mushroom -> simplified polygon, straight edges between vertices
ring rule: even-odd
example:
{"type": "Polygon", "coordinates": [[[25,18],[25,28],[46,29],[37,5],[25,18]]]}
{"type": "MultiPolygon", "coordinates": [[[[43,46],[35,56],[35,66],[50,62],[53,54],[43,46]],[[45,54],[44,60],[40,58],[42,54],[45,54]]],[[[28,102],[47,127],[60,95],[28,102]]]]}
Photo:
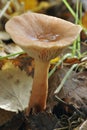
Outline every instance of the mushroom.
{"type": "Polygon", "coordinates": [[[77,37],[81,30],[81,26],[80,25],[76,25],[67,21],[55,17],[49,16],[42,14],[30,12],[28,12],[18,16],[16,16],[9,20],[6,24],[6,26],[5,26],[7,31],[15,42],[17,44],[29,54],[29,56],[33,57],[35,60],[35,67],[34,78],[32,88],[32,93],[30,98],[29,103],[27,110],[27,114],[29,114],[31,109],[33,108],[34,112],[38,112],[44,110],[46,107],[46,102],[48,90],[48,75],[50,60],[58,56],[62,51],[64,49],[68,46],[72,44],[72,43],[77,37]]]}

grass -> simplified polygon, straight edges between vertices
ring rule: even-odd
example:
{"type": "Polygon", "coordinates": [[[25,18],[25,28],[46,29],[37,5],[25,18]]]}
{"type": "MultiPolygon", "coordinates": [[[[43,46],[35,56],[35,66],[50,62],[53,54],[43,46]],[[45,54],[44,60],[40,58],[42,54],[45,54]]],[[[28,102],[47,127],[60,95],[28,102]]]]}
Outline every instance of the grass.
{"type": "MultiPolygon", "coordinates": [[[[65,5],[68,8],[69,11],[72,15],[74,17],[75,21],[76,24],[80,23],[81,24],[82,22],[81,22],[81,19],[82,19],[82,4],[79,2],[79,0],[77,0],[77,2],[76,2],[76,12],[72,9],[72,7],[69,5],[69,3],[67,2],[67,0],[62,0],[65,5]],[[78,13],[80,9],[80,18],[79,19],[78,13]],[[79,8],[79,5],[80,5],[80,8],[79,8]]],[[[80,43],[82,42],[80,41],[80,36],[77,39],[76,41],[74,41],[73,46],[71,47],[71,53],[72,54],[71,57],[73,58],[73,57],[81,58],[81,49],[80,49],[81,47],[80,47],[80,43]]],[[[12,55],[7,55],[6,58],[10,57],[11,56],[12,57],[12,55]]],[[[5,7],[7,9],[7,7],[8,7],[9,3],[6,5],[6,7],[5,7]]],[[[6,57],[0,57],[0,59],[2,59],[6,57]]],[[[13,54],[15,56],[16,54],[13,54]]],[[[3,11],[2,11],[3,12],[3,11]]],[[[4,11],[5,12],[5,11],[4,11]]],[[[1,14],[2,14],[2,13],[1,14]]],[[[18,52],[19,53],[19,52],[18,52]]],[[[17,54],[18,55],[18,54],[17,54]]]]}
{"type": "MultiPolygon", "coordinates": [[[[81,43],[80,39],[80,35],[79,35],[76,41],[73,43],[72,54],[73,57],[77,56],[79,59],[81,56],[81,47],[80,43],[81,43]]],[[[79,0],[77,0],[76,3],[76,11],[75,24],[79,24],[79,21],[81,23],[79,19],[79,7],[80,3],[79,0]]],[[[81,15],[82,14],[82,10],[80,10],[81,15]]],[[[81,17],[80,15],[80,19],[83,19],[81,17]]]]}
{"type": "MultiPolygon", "coordinates": [[[[78,38],[74,41],[72,48],[71,46],[71,53],[68,55],[67,53],[66,56],[61,59],[54,67],[49,74],[49,77],[53,74],[56,69],[56,67],[62,63],[64,59],[65,59],[69,56],[70,58],[70,55],[72,59],[73,58],[75,57],[79,59],[85,55],[86,53],[87,55],[87,52],[83,52],[85,53],[81,54],[81,46],[80,42],[81,44],[80,36],[79,34],[78,38]]],[[[71,13],[75,20],[75,24],[79,24],[82,25],[82,3],[78,0],[76,0],[76,12],[74,12],[74,11],[67,1],[68,0],[62,0],[65,5],[68,9],[70,13],[71,13]],[[80,13],[80,19],[79,16],[79,11],[80,13]]],[[[77,69],[79,65],[77,64],[73,64],[69,70],[64,77],[60,84],[55,91],[54,94],[59,93],[67,79],[70,75],[72,73],[73,69],[77,67],[77,69]]]]}
{"type": "Polygon", "coordinates": [[[13,54],[9,54],[5,56],[0,56],[0,60],[2,60],[8,58],[14,57],[19,55],[24,54],[24,51],[20,52],[18,52],[13,54]]]}
{"type": "MultiPolygon", "coordinates": [[[[82,3],[78,0],[76,0],[76,12],[74,11],[72,7],[71,7],[67,1],[68,0],[62,0],[62,1],[65,5],[74,18],[75,19],[75,23],[78,24],[82,24],[82,3]],[[80,19],[79,16],[79,11],[80,13],[80,19]]],[[[81,44],[80,38],[80,34],[76,41],[74,41],[73,46],[71,48],[71,57],[73,58],[74,57],[78,57],[76,58],[80,59],[82,55],[81,52],[81,47],[80,42],[81,44]]],[[[9,5],[9,2],[11,1],[9,1],[6,6],[5,9],[2,10],[5,10],[0,13],[2,16],[3,12],[5,12],[5,11],[9,5]]],[[[11,56],[13,55],[7,55],[6,58],[10,57],[11,56]]],[[[17,54],[12,54],[15,55],[17,54]]],[[[2,59],[4,58],[3,56],[2,59]]]]}
{"type": "Polygon", "coordinates": [[[73,64],[64,77],[62,81],[55,91],[54,94],[55,94],[59,93],[63,86],[66,81],[72,72],[74,68],[75,68],[79,65],[77,64],[73,64]]]}
{"type": "MultiPolygon", "coordinates": [[[[75,20],[75,24],[78,24],[82,22],[80,20],[82,19],[82,3],[81,2],[79,2],[79,0],[76,0],[76,12],[75,13],[71,6],[69,5],[69,3],[67,2],[67,0],[63,0],[64,3],[65,5],[68,8],[69,12],[71,13],[75,20]],[[79,5],[80,5],[80,19],[79,19],[79,5]],[[81,5],[80,4],[81,4],[81,5]]],[[[71,51],[72,52],[72,59],[74,57],[80,58],[81,57],[81,49],[80,49],[80,43],[82,42],[80,41],[80,35],[78,36],[77,40],[74,41],[73,46],[71,47],[72,50],[71,51]]]]}
{"type": "MultiPolygon", "coordinates": [[[[53,69],[49,72],[48,77],[49,79],[51,76],[55,71],[58,65],[59,66],[66,58],[70,57],[71,58],[77,57],[79,59],[82,57],[87,54],[87,52],[83,52],[85,53],[81,54],[81,47],[80,42],[81,44],[80,36],[79,34],[79,38],[78,36],[77,40],[75,40],[72,47],[71,48],[71,53],[68,53],[59,60],[58,63],[56,63],[53,69]]],[[[75,19],[75,23],[78,24],[82,25],[82,3],[78,0],[76,0],[76,12],[74,11],[72,7],[71,7],[67,1],[68,0],[62,0],[65,5],[74,18],[75,19]],[[79,15],[79,11],[80,13],[80,18],[79,15]]],[[[78,65],[74,65],[70,68],[69,73],[68,71],[61,83],[56,91],[59,92],[65,82],[73,69],[73,68],[77,66],[78,65]]],[[[0,59],[8,58],[16,56],[25,53],[23,52],[19,52],[14,54],[8,54],[10,55],[0,57],[0,59]]],[[[8,3],[1,13],[0,15],[2,16],[2,15],[5,11],[7,8],[9,4],[9,1],[8,3]]]]}
{"type": "Polygon", "coordinates": [[[76,14],[67,1],[68,0],[62,0],[65,5],[68,9],[70,13],[71,13],[74,18],[76,18],[76,14]]]}
{"type": "MultiPolygon", "coordinates": [[[[82,25],[82,2],[81,4],[80,0],[76,0],[76,12],[74,11],[67,1],[68,0],[62,0],[65,5],[74,18],[75,20],[75,24],[80,24],[83,28],[84,31],[87,31],[87,29],[85,29],[82,25]]],[[[81,53],[81,46],[80,42],[81,44],[80,36],[80,34],[77,39],[78,40],[75,40],[72,47],[71,48],[72,58],[75,57],[79,58],[78,59],[82,58],[85,54],[87,54],[86,52],[82,54],[81,53]]]]}
{"type": "Polygon", "coordinates": [[[55,71],[58,66],[67,58],[71,56],[71,54],[69,53],[65,55],[55,64],[55,65],[53,69],[49,72],[48,77],[49,79],[55,71]]]}

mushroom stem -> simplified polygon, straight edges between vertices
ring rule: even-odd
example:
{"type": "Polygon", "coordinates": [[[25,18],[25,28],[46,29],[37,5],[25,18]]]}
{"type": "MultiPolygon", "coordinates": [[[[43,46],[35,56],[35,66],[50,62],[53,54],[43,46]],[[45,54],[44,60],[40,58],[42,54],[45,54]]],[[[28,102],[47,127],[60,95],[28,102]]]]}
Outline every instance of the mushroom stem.
{"type": "Polygon", "coordinates": [[[29,115],[31,109],[33,108],[34,112],[38,112],[45,109],[46,107],[46,102],[48,91],[48,76],[49,64],[48,60],[47,62],[39,61],[35,60],[35,70],[33,84],[32,88],[32,92],[29,103],[28,107],[26,111],[26,114],[29,115]]]}

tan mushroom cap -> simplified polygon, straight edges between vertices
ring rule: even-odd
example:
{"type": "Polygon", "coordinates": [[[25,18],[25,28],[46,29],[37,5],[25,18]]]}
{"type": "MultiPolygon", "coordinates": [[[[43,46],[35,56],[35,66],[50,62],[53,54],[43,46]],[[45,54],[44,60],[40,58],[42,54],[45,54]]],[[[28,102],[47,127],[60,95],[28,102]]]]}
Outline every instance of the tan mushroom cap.
{"type": "Polygon", "coordinates": [[[71,44],[77,37],[81,30],[82,29],[80,25],[76,25],[67,21],[63,20],[59,18],[54,17],[45,15],[43,14],[34,13],[30,12],[29,12],[22,14],[23,15],[13,17],[13,18],[6,23],[6,28],[7,32],[11,35],[12,39],[20,46],[32,57],[36,59],[47,61],[48,61],[53,58],[57,56],[61,51],[64,48],[71,44]]]}

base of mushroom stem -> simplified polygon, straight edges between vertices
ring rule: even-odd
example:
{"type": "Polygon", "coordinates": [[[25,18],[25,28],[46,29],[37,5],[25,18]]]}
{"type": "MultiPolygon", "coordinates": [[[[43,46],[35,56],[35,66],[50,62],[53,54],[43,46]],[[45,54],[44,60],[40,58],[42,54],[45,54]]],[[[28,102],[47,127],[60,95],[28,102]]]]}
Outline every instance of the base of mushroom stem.
{"type": "Polygon", "coordinates": [[[26,116],[29,116],[29,114],[36,114],[45,110],[46,108],[46,106],[43,110],[39,105],[37,105],[33,107],[29,110],[30,109],[26,108],[25,113],[26,116]]]}

